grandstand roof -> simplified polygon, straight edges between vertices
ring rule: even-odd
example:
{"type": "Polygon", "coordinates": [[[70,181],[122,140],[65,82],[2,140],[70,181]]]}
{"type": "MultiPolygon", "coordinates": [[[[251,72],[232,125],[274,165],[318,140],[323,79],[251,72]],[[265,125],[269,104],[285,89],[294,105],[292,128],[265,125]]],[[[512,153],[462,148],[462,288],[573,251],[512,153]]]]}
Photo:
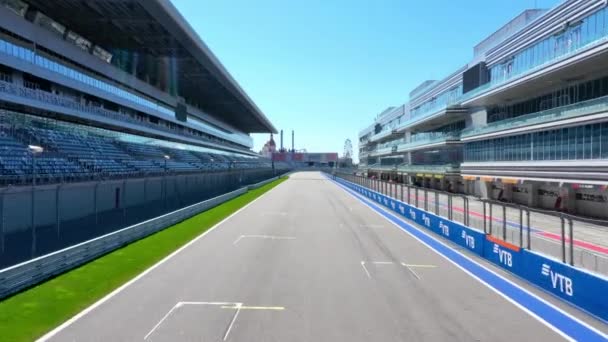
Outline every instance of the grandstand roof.
{"type": "Polygon", "coordinates": [[[98,45],[109,51],[128,51],[137,54],[139,62],[137,68],[144,68],[147,75],[153,80],[162,78],[166,70],[159,67],[162,59],[170,58],[176,62],[176,82],[178,96],[197,101],[207,112],[248,133],[276,132],[275,128],[237,83],[169,0],[52,0],[25,0],[32,6],[98,45]]]}

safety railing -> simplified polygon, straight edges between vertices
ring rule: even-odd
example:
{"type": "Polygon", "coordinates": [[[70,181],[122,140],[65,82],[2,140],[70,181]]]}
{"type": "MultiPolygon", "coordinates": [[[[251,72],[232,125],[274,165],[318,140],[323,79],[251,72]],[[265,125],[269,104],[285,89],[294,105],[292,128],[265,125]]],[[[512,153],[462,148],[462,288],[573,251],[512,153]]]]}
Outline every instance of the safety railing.
{"type": "Polygon", "coordinates": [[[427,145],[435,144],[450,141],[456,141],[460,139],[460,135],[459,132],[451,132],[447,133],[434,133],[430,134],[424,133],[413,136],[411,141],[406,143],[399,144],[397,147],[397,151],[400,152],[427,145]]]}
{"type": "MultiPolygon", "coordinates": [[[[415,199],[402,195],[405,184],[370,179],[350,174],[335,174],[332,178],[337,184],[369,204],[371,208],[380,212],[395,224],[423,241],[433,240],[432,235],[438,235],[454,249],[476,255],[552,294],[594,315],[605,322],[608,318],[608,302],[600,300],[608,290],[608,277],[590,272],[579,265],[574,266],[565,262],[566,251],[562,244],[562,262],[544,252],[540,253],[507,241],[509,235],[504,235],[505,230],[496,232],[486,225],[486,232],[471,227],[472,221],[467,225],[460,223],[452,214],[462,209],[463,213],[475,214],[468,205],[475,202],[471,199],[463,202],[465,209],[459,208],[455,200],[444,203],[435,199],[443,194],[436,192],[431,197],[435,206],[448,205],[447,214],[435,214],[428,201],[430,188],[425,194],[425,200],[421,201],[421,192],[415,199]],[[404,222],[397,221],[396,217],[403,218],[404,222]],[[410,225],[417,224],[418,230],[410,225]]],[[[520,244],[523,244],[523,219],[525,215],[522,209],[519,233],[520,237],[520,244]]],[[[561,224],[562,241],[566,241],[565,222],[561,224]]],[[[531,229],[530,235],[533,240],[536,232],[531,229]]],[[[508,219],[508,213],[503,213],[503,219],[508,219]]],[[[492,203],[491,209],[500,203],[492,203]]],[[[571,233],[576,230],[570,227],[571,233]]],[[[491,217],[489,223],[495,220],[491,217]]],[[[527,245],[533,246],[536,242],[527,245]]],[[[483,220],[489,219],[484,216],[483,220]]]]}
{"type": "Polygon", "coordinates": [[[608,248],[605,244],[606,238],[601,236],[603,232],[608,234],[608,222],[599,220],[585,219],[562,213],[544,211],[517,204],[481,199],[461,194],[420,187],[399,182],[395,179],[376,179],[354,174],[336,173],[336,176],[423,210],[475,229],[499,240],[520,248],[536,251],[562,261],[572,266],[581,267],[597,273],[608,275],[608,248]]]}
{"type": "Polygon", "coordinates": [[[608,96],[598,98],[551,109],[494,122],[482,127],[469,128],[462,131],[462,137],[468,137],[527,126],[578,117],[608,111],[608,96]]]}

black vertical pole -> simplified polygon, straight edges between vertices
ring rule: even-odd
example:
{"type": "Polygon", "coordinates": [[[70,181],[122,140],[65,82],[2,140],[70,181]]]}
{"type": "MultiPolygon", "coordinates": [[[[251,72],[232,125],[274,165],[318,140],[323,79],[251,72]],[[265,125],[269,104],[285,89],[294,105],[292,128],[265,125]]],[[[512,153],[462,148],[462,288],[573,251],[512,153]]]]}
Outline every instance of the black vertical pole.
{"type": "Polygon", "coordinates": [[[560,215],[561,225],[561,237],[562,257],[562,262],[566,263],[565,238],[565,220],[563,215],[560,215]]]}
{"type": "Polygon", "coordinates": [[[574,242],[573,231],[573,221],[570,217],[569,222],[569,234],[570,242],[569,240],[570,246],[569,244],[570,250],[570,265],[574,266],[574,245],[573,240],[574,242]]]}
{"type": "Polygon", "coordinates": [[[463,196],[464,204],[465,216],[464,221],[465,226],[469,226],[470,213],[469,212],[469,201],[468,197],[463,196]]]}
{"type": "Polygon", "coordinates": [[[435,214],[439,215],[439,194],[436,190],[434,193],[435,209],[435,214]]]}
{"type": "Polygon", "coordinates": [[[519,245],[521,249],[523,246],[523,211],[521,207],[519,207],[519,245]]]}
{"type": "Polygon", "coordinates": [[[506,207],[507,206],[503,205],[503,241],[507,241],[507,232],[506,230],[507,228],[506,211],[506,207]]]}
{"type": "Polygon", "coordinates": [[[483,222],[483,228],[484,234],[487,234],[487,229],[486,212],[486,202],[484,201],[482,201],[483,207],[483,218],[482,216],[483,222]]]}
{"type": "Polygon", "coordinates": [[[492,235],[493,231],[493,206],[492,202],[489,202],[489,234],[492,235]]]}
{"type": "Polygon", "coordinates": [[[531,250],[531,237],[530,218],[530,213],[528,209],[526,209],[527,221],[527,249],[530,250],[531,250]]]}
{"type": "Polygon", "coordinates": [[[32,182],[31,205],[31,222],[32,236],[31,253],[31,257],[34,258],[36,254],[37,246],[37,241],[35,221],[35,198],[36,176],[36,166],[35,168],[36,162],[35,153],[31,151],[32,155],[32,182]]]}

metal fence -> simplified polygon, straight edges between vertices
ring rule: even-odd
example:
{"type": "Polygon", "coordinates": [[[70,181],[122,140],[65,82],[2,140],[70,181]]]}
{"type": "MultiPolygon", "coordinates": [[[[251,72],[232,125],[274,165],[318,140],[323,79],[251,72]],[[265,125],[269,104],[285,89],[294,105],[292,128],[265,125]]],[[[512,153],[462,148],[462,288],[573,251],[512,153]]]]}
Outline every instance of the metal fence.
{"type": "Polygon", "coordinates": [[[91,182],[0,188],[0,269],[19,263],[116,231],[120,229],[232,191],[247,185],[259,182],[275,176],[273,170],[262,169],[258,170],[239,170],[159,177],[91,182]]]}
{"type": "Polygon", "coordinates": [[[136,224],[104,235],[31,260],[0,270],[0,299],[10,295],[20,290],[36,284],[48,278],[66,271],[83,264],[99,256],[168,227],[238,196],[252,189],[258,188],[278,178],[274,177],[221,195],[136,224]]]}
{"type": "Polygon", "coordinates": [[[518,247],[536,251],[567,263],[599,273],[608,274],[608,249],[600,243],[608,241],[608,228],[605,221],[588,220],[561,213],[549,212],[514,204],[480,199],[460,194],[419,187],[408,184],[369,178],[351,173],[335,172],[336,176],[435,214],[478,230],[518,247]]]}

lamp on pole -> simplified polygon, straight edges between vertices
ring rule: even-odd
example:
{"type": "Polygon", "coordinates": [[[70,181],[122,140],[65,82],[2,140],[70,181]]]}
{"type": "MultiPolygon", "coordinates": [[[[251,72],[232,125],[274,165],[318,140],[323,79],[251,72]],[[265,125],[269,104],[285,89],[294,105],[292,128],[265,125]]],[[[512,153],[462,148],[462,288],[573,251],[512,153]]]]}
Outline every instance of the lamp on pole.
{"type": "Polygon", "coordinates": [[[33,145],[29,145],[27,150],[31,153],[32,163],[32,167],[31,172],[32,176],[31,205],[31,224],[32,234],[31,257],[34,258],[36,254],[37,245],[35,220],[35,190],[37,174],[36,173],[36,155],[41,153],[45,150],[41,146],[33,145]]]}

